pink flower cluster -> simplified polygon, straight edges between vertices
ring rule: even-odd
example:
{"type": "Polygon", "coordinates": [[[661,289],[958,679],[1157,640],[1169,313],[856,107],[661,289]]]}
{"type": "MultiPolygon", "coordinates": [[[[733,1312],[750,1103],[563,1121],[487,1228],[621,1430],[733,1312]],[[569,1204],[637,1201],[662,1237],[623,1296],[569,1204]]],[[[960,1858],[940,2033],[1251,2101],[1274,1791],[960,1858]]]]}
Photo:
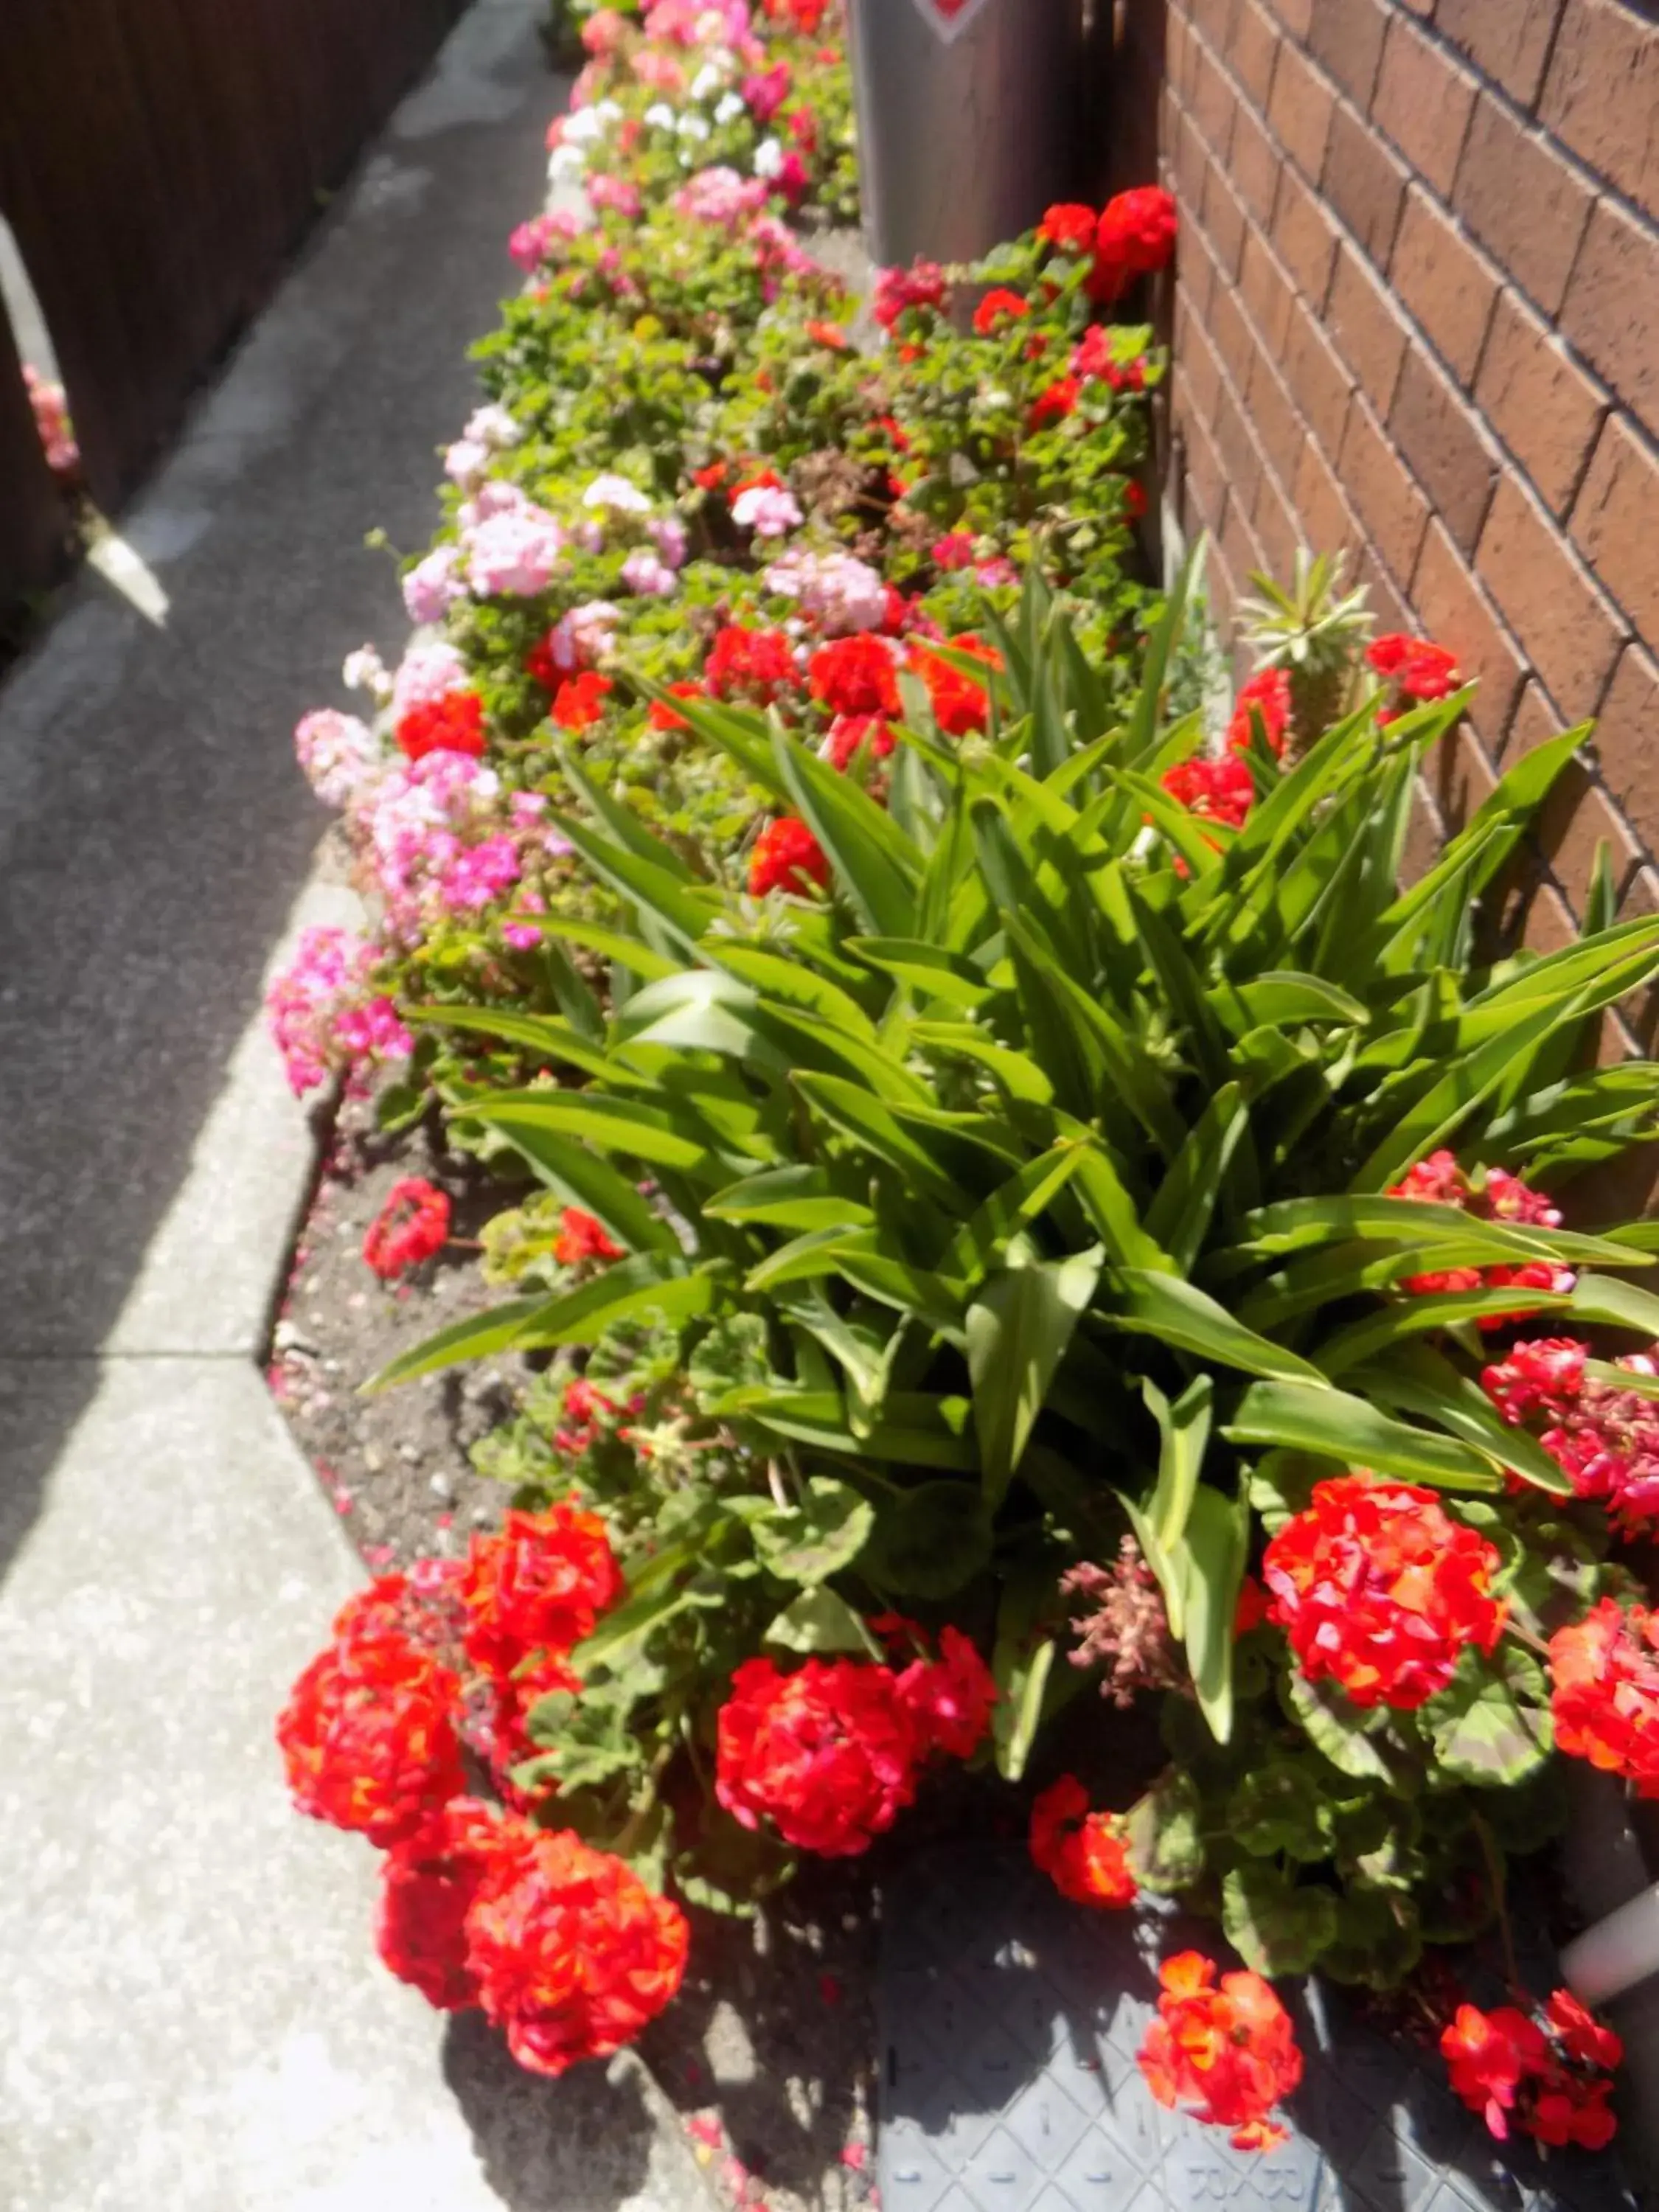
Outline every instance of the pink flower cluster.
{"type": "Polygon", "coordinates": [[[887,586],[877,569],[849,553],[799,550],[787,553],[768,568],[763,580],[769,592],[797,600],[804,614],[815,622],[827,638],[883,629],[890,613],[887,586]]]}
{"type": "MultiPolygon", "coordinates": [[[[1571,1480],[1577,1497],[1606,1500],[1610,1514],[1628,1527],[1659,1517],[1659,1401],[1638,1390],[1588,1376],[1585,1367],[1591,1347],[1579,1340],[1542,1338],[1516,1344],[1504,1359],[1485,1368],[1481,1380],[1487,1395],[1507,1424],[1529,1429],[1571,1480]]],[[[1648,1352],[1622,1358],[1614,1364],[1635,1378],[1659,1377],[1659,1345],[1648,1352]]]]}
{"type": "Polygon", "coordinates": [[[532,597],[544,591],[562,562],[566,534],[555,517],[511,483],[489,480],[459,510],[461,551],[470,589],[476,597],[532,597]]]}
{"type": "Polygon", "coordinates": [[[745,217],[757,214],[765,207],[769,192],[764,179],[744,179],[732,168],[720,164],[696,173],[674,196],[672,204],[676,211],[691,219],[735,229],[745,217]]]}
{"type": "Polygon", "coordinates": [[[337,927],[311,927],[303,933],[294,961],[272,983],[266,995],[266,1014],[292,1090],[297,1097],[321,1085],[332,1070],[366,1058],[385,1060],[406,1059],[413,1050],[413,1040],[388,998],[368,994],[364,987],[376,961],[374,949],[337,927]]]}
{"type": "Polygon", "coordinates": [[[36,430],[48,467],[56,474],[68,476],[77,471],[82,458],[70,421],[66,394],[63,385],[46,379],[26,363],[22,372],[34,419],[36,430]]]}
{"type": "MultiPolygon", "coordinates": [[[[1453,1152],[1443,1147],[1413,1165],[1400,1182],[1389,1187],[1388,1196],[1452,1206],[1477,1218],[1527,1226],[1559,1228],[1561,1212],[1519,1178],[1498,1166],[1466,1175],[1453,1152]]],[[[1401,1289],[1413,1296],[1511,1287],[1558,1296],[1571,1292],[1577,1279],[1571,1270],[1545,1259],[1515,1265],[1462,1266],[1402,1279],[1401,1289]]],[[[1481,1316],[1480,1327],[1493,1330],[1535,1307],[1522,1299],[1512,1313],[1481,1316]]]]}
{"type": "Polygon", "coordinates": [[[295,731],[295,750],[301,767],[319,799],[332,807],[343,807],[356,798],[378,771],[379,753],[372,731],[359,719],[332,709],[320,709],[304,715],[295,731]]]}

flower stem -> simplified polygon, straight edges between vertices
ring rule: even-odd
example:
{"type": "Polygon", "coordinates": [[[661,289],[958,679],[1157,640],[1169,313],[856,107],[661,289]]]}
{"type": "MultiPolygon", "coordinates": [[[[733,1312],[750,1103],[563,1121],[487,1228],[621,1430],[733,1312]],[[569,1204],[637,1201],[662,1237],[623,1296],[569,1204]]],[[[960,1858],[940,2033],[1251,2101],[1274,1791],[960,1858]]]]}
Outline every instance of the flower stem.
{"type": "Polygon", "coordinates": [[[1471,1816],[1471,1825],[1480,1842],[1491,1886],[1503,1947],[1506,1978],[1512,1993],[1524,1996],[1517,1970],[1511,1926],[1507,1911],[1505,1871],[1503,1859],[1486,1821],[1478,1814],[1471,1816]]]}

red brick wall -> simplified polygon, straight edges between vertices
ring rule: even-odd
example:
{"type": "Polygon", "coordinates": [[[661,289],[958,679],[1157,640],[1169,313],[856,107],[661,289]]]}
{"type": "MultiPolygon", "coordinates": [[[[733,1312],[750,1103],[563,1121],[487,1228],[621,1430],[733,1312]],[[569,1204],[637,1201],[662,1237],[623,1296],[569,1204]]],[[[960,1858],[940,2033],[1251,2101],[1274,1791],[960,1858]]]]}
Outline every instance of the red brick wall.
{"type": "MultiPolygon", "coordinates": [[[[1596,716],[1595,768],[1545,824],[1532,941],[1556,941],[1581,902],[1597,838],[1607,837],[1628,912],[1659,908],[1659,6],[1630,0],[1126,0],[1128,16],[1162,21],[1162,88],[1144,61],[1119,93],[1158,103],[1159,166],[1181,208],[1170,422],[1170,488],[1184,528],[1212,533],[1212,599],[1224,624],[1253,567],[1287,574],[1297,541],[1345,553],[1370,588],[1380,626],[1424,631],[1454,649],[1481,691],[1419,821],[1420,844],[1460,821],[1505,763],[1553,730],[1596,716]]],[[[1123,58],[1146,56],[1146,20],[1123,58]]]]}

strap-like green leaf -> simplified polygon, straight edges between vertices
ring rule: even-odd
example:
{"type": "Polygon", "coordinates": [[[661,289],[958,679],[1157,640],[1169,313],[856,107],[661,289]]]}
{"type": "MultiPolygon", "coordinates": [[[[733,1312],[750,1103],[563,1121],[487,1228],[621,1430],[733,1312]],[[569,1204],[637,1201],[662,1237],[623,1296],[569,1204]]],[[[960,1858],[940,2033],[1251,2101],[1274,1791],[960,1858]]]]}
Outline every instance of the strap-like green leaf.
{"type": "Polygon", "coordinates": [[[915,934],[923,865],[921,854],[884,810],[875,804],[854,781],[840,774],[777,726],[772,731],[775,759],[796,807],[830,860],[837,886],[856,908],[867,931],[875,935],[903,936],[915,934]]]}
{"type": "Polygon", "coordinates": [[[1256,1334],[1194,1285],[1177,1276],[1121,1267],[1111,1278],[1110,1304],[1100,1316],[1111,1327],[1148,1335],[1217,1364],[1260,1376],[1283,1378],[1312,1389],[1314,1395],[1329,1387],[1318,1369],[1293,1352],[1256,1334]]]}
{"type": "Polygon", "coordinates": [[[1165,1175],[1146,1216],[1146,1231],[1173,1260],[1179,1273],[1189,1272],[1203,1243],[1228,1170],[1240,1141],[1249,1131],[1249,1114],[1237,1084],[1230,1082],[1216,1091],[1165,1175]]]}
{"type": "Polygon", "coordinates": [[[611,1055],[566,1021],[544,1015],[529,1015],[509,1009],[484,1006],[423,1005],[399,1008],[401,1018],[418,1024],[449,1028],[495,1037],[520,1046],[545,1062],[558,1061],[603,1078],[611,1071],[611,1055]]]}
{"type": "Polygon", "coordinates": [[[533,1317],[544,1311],[550,1302],[543,1293],[501,1303],[486,1311],[449,1324],[394,1358],[363,1387],[365,1395],[470,1359],[489,1358],[514,1346],[522,1328],[533,1317]]]}
{"type": "Polygon", "coordinates": [[[672,1169],[723,1182],[731,1179],[700,1135],[689,1133],[684,1119],[663,1109],[593,1092],[562,1092],[551,1090],[507,1092],[467,1102],[466,1117],[485,1121],[516,1143],[541,1131],[580,1138],[605,1150],[651,1166],[672,1169]]]}
{"type": "Polygon", "coordinates": [[[986,1498],[994,1506],[1005,1493],[1042,1407],[1051,1380],[1099,1279],[1101,1259],[1097,1252],[1007,1269],[985,1284],[966,1314],[968,1361],[974,1388],[974,1414],[986,1498]]]}
{"type": "Polygon", "coordinates": [[[1328,1388],[1316,1391],[1299,1382],[1262,1382],[1249,1386],[1222,1434],[1238,1443],[1267,1445],[1314,1453],[1348,1468],[1363,1468],[1455,1490],[1498,1491],[1503,1487],[1503,1478],[1487,1456],[1454,1439],[1392,1419],[1364,1399],[1328,1388]]]}
{"type": "Polygon", "coordinates": [[[612,1237],[633,1251],[679,1252],[680,1247],[673,1229],[641,1194],[633,1181],[621,1174],[600,1154],[543,1124],[497,1125],[544,1183],[565,1199],[594,1214],[612,1237]]]}

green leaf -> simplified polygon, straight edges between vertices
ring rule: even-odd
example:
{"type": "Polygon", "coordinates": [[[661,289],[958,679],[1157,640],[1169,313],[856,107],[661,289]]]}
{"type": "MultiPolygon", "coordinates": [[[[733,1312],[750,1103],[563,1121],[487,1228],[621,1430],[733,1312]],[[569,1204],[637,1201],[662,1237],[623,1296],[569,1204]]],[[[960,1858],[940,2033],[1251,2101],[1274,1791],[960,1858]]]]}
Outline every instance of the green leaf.
{"type": "Polygon", "coordinates": [[[505,1127],[501,1131],[544,1183],[568,1201],[592,1213],[614,1239],[633,1250],[678,1254],[681,1248],[672,1227],[640,1194],[635,1184],[594,1152],[538,1124],[505,1127]]]}
{"type": "Polygon", "coordinates": [[[538,1294],[502,1303],[484,1312],[447,1325],[416,1346],[398,1355],[362,1388],[367,1395],[466,1360],[487,1358],[514,1346],[523,1328],[534,1317],[546,1311],[550,1300],[538,1294]]]}
{"type": "Polygon", "coordinates": [[[1236,1787],[1227,1806],[1224,1819],[1225,1832],[1253,1856],[1263,1857],[1283,1856],[1310,1863],[1327,1857],[1332,1847],[1332,1822],[1326,1789],[1306,1762],[1276,1758],[1248,1771],[1236,1787]]]}
{"type": "Polygon", "coordinates": [[[1150,1378],[1143,1378],[1142,1389],[1147,1404],[1158,1423],[1162,1441],[1158,1480],[1144,1510],[1160,1549],[1171,1556],[1183,1538],[1200,1476],[1212,1420],[1213,1384],[1208,1375],[1196,1378],[1172,1407],[1150,1378]]]}
{"type": "Polygon", "coordinates": [[[901,1489],[883,1488],[872,1531],[860,1556],[860,1573],[879,1588],[894,1595],[936,1601],[951,1596],[990,1565],[993,1539],[992,1513],[978,1485],[941,1480],[901,1489]]]}
{"type": "Polygon", "coordinates": [[[1547,1704],[1521,1701],[1514,1681],[1475,1654],[1466,1650],[1452,1683],[1421,1707],[1422,1723],[1431,1731],[1437,1765],[1451,1778],[1484,1787],[1510,1787],[1521,1783],[1543,1765],[1553,1747],[1553,1726],[1547,1704]]]}
{"type": "Polygon", "coordinates": [[[1398,1736],[1396,1721],[1385,1707],[1361,1711],[1329,1680],[1313,1682],[1294,1668],[1281,1678],[1281,1696],[1291,1717],[1302,1725],[1317,1751],[1341,1771],[1359,1781],[1382,1782],[1401,1795],[1412,1795],[1415,1779],[1398,1736]]]}
{"type": "Polygon", "coordinates": [[[1224,1366],[1255,1375],[1310,1386],[1307,1395],[1328,1387],[1320,1371],[1297,1354],[1247,1329],[1212,1298],[1181,1278],[1133,1268],[1119,1268],[1110,1279],[1116,1308],[1102,1311],[1100,1318],[1111,1327],[1153,1336],[1167,1344],[1224,1366]]]}
{"type": "MultiPolygon", "coordinates": [[[[1492,1316],[1510,1315],[1516,1310],[1517,1293],[1513,1289],[1474,1291],[1409,1296],[1338,1330],[1315,1348],[1315,1361],[1332,1378],[1410,1338],[1492,1316]]],[[[1559,1310],[1567,1304],[1566,1297],[1528,1291],[1521,1299],[1528,1315],[1559,1310]]]]}
{"type": "Polygon", "coordinates": [[[1191,1776],[1172,1767],[1131,1808],[1127,1816],[1127,1845],[1133,1870],[1140,1887],[1156,1894],[1173,1894],[1190,1887],[1202,1878],[1206,1860],[1201,1831],[1203,1807],[1200,1793],[1191,1776]]]}
{"type": "Polygon", "coordinates": [[[1185,1554],[1184,1637],[1189,1668],[1200,1707],[1218,1743],[1225,1744],[1231,1740],[1233,1713],[1232,1671],[1235,1618],[1248,1553],[1250,1517],[1247,1498],[1229,1499],[1215,1488],[1201,1485],[1192,1500],[1182,1546],[1185,1554]]]}
{"type": "Polygon", "coordinates": [[[811,1108],[878,1158],[883,1159],[927,1195],[953,1209],[960,1206],[961,1192],[954,1179],[941,1166],[939,1155],[898,1119],[890,1105],[842,1077],[805,1072],[795,1074],[794,1084],[811,1108]]]}
{"type": "Polygon", "coordinates": [[[710,1310],[716,1300],[721,1271],[713,1263],[687,1273],[684,1260],[644,1253],[610,1265],[603,1272],[543,1308],[523,1328],[515,1342],[523,1350],[554,1349],[567,1345],[592,1345],[604,1332],[624,1321],[656,1314],[665,1325],[678,1324],[710,1310]]]}
{"type": "Polygon", "coordinates": [[[1229,1081],[1215,1092],[1164,1178],[1146,1219],[1146,1232],[1171,1257],[1179,1273],[1189,1272],[1204,1243],[1214,1209],[1239,1141],[1248,1133],[1249,1116],[1238,1084],[1229,1081]]]}
{"type": "Polygon", "coordinates": [[[814,1586],[848,1566],[861,1551],[870,1534],[875,1516],[870,1504],[848,1485],[826,1476],[813,1475],[807,1484],[807,1494],[791,1510],[751,1523],[751,1534],[757,1554],[770,1572],[781,1579],[814,1586]]]}
{"type": "Polygon", "coordinates": [[[825,1170],[804,1163],[764,1170],[727,1185],[703,1202],[702,1213],[717,1219],[753,1223],[793,1231],[866,1227],[876,1220],[873,1209],[863,1202],[836,1194],[825,1170]]]}
{"type": "Polygon", "coordinates": [[[799,1654],[853,1652],[880,1661],[885,1655],[857,1613],[833,1591],[822,1586],[804,1590],[766,1629],[763,1640],[799,1654]]]}
{"type": "Polygon", "coordinates": [[[921,1001],[941,1000],[971,1012],[994,994],[981,973],[968,960],[919,939],[851,938],[843,949],[906,985],[921,1001]]]}
{"type": "Polygon", "coordinates": [[[1268,1978],[1310,1971],[1337,1932],[1337,1902],[1328,1889],[1292,1885],[1275,1866],[1250,1863],[1231,1869],[1223,1879],[1222,1919],[1224,1934],[1249,1968],[1268,1978]]]}
{"type": "Polygon", "coordinates": [[[556,1060],[603,1078],[611,1072],[611,1058],[593,1039],[577,1031],[568,1022],[545,1016],[532,1016],[502,1008],[420,1005],[400,1007],[401,1018],[409,1022],[495,1036],[524,1048],[546,1063],[556,1060]]]}
{"type": "Polygon", "coordinates": [[[1029,1656],[1006,1646],[1000,1633],[992,1670],[1000,1694],[993,1717],[996,1769],[1005,1780],[1016,1783],[1022,1778],[1041,1720],[1057,1647],[1054,1638],[1044,1639],[1029,1656]]]}
{"type": "MultiPolygon", "coordinates": [[[[1636,1331],[1651,1340],[1659,1340],[1659,1297],[1613,1276],[1582,1274],[1569,1300],[1569,1310],[1577,1320],[1636,1331]]],[[[1629,1264],[1640,1264],[1635,1253],[1626,1255],[1629,1264]]]]}
{"type": "Polygon", "coordinates": [[[1101,1272],[1098,1251],[1069,1259],[1011,1268],[987,1282],[966,1314],[968,1362],[974,1387],[974,1414],[986,1495],[993,1505],[1000,1502],[1013,1474],[1080,1314],[1087,1308],[1101,1272]]]}
{"type": "Polygon", "coordinates": [[[527,1091],[503,1092],[466,1103],[465,1118],[483,1121],[526,1148],[543,1132],[584,1139],[605,1150],[651,1166],[692,1172],[702,1177],[730,1178],[700,1135],[688,1134],[684,1115],[600,1093],[527,1091]]]}
{"type": "Polygon", "coordinates": [[[922,857],[885,810],[877,805],[853,779],[836,771],[777,725],[771,730],[775,761],[797,808],[831,862],[836,889],[847,895],[872,936],[904,937],[915,934],[922,857]]]}
{"type": "Polygon", "coordinates": [[[1300,1383],[1269,1381],[1251,1385],[1222,1434],[1236,1443],[1271,1445],[1319,1454],[1346,1468],[1359,1467],[1455,1490],[1498,1491],[1504,1480],[1488,1456],[1455,1439],[1392,1419],[1364,1400],[1331,1388],[1316,1391],[1300,1383]]]}

